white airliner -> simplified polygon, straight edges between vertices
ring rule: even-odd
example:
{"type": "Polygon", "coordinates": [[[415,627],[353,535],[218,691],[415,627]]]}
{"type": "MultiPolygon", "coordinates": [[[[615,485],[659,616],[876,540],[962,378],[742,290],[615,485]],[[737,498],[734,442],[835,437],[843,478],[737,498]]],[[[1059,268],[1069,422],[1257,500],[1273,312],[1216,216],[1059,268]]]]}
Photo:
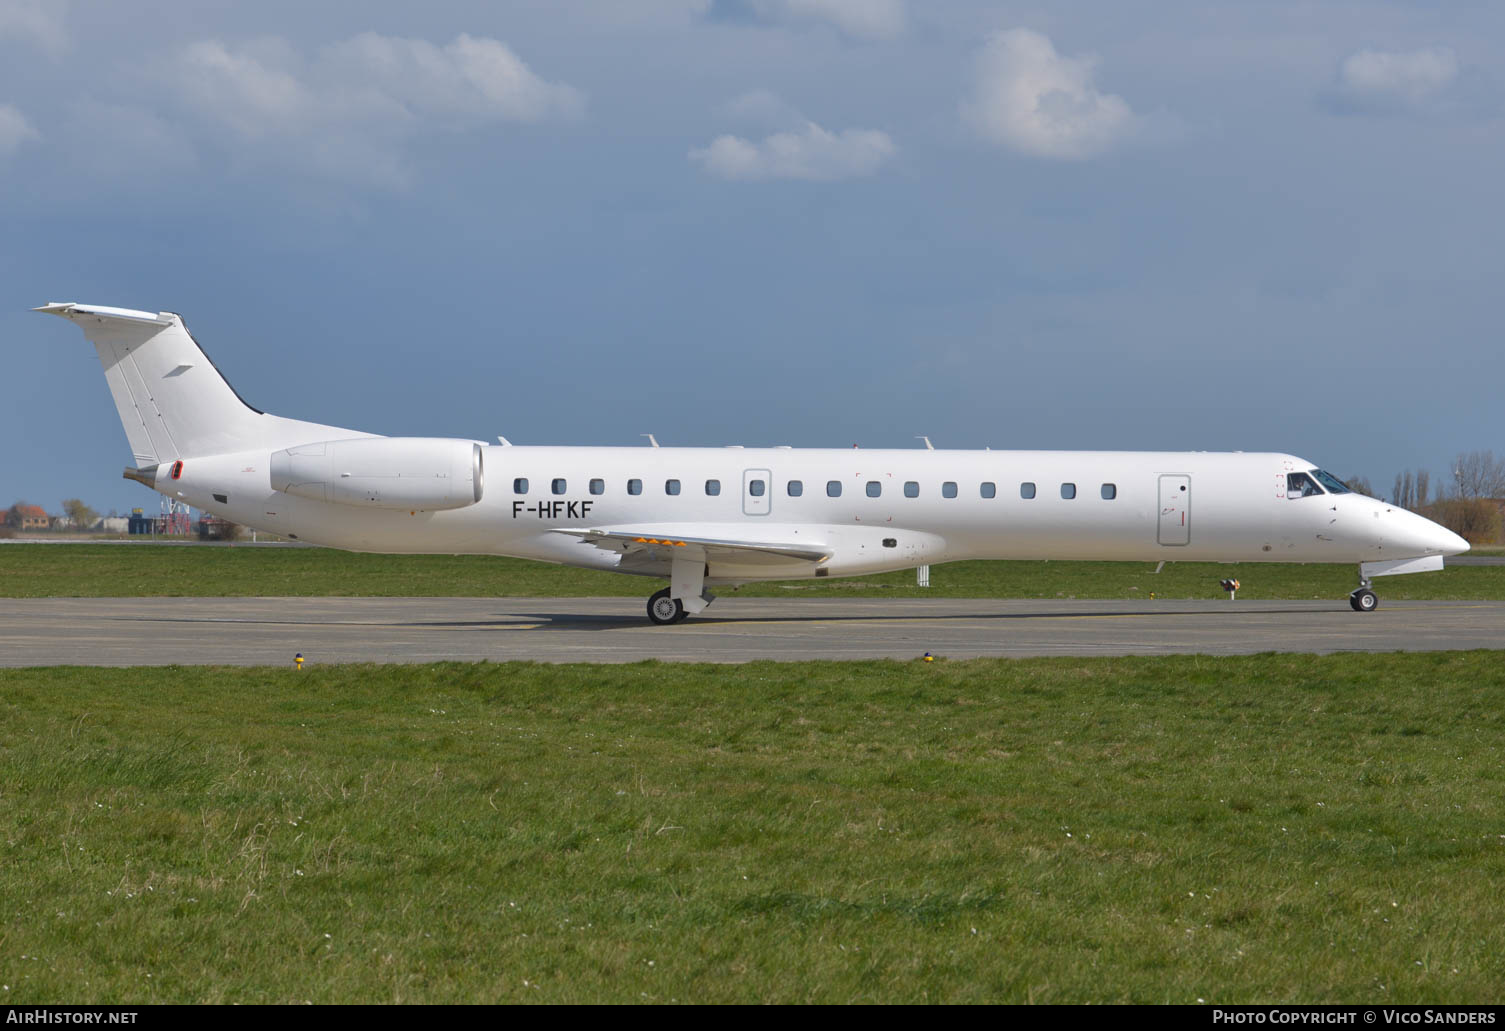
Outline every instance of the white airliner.
{"type": "Polygon", "coordinates": [[[702,611],[712,599],[706,588],[762,580],[863,575],[964,559],[1016,559],[1356,563],[1361,581],[1349,600],[1358,612],[1376,608],[1373,576],[1442,569],[1444,557],[1469,550],[1466,540],[1419,515],[1356,493],[1306,460],[1277,453],[997,451],[514,446],[451,438],[394,438],[278,417],[250,407],[230,387],[175,314],[52,302],[35,310],[73,320],[95,345],[136,461],[124,476],[231,521],[293,539],[362,552],[498,554],[669,580],[647,603],[649,620],[665,625],[702,611]]]}

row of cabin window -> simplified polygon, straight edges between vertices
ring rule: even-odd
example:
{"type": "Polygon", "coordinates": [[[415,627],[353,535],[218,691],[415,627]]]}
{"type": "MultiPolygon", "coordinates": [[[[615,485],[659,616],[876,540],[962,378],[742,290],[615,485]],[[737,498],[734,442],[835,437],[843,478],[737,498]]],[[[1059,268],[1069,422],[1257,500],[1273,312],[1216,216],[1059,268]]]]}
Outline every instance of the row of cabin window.
{"type": "MultiPolygon", "coordinates": [[[[767,487],[762,479],[748,480],[748,492],[751,496],[762,497],[767,487]]],[[[1020,485],[1020,498],[1033,500],[1037,495],[1036,483],[1023,481],[1020,485]]],[[[790,479],[785,487],[788,497],[799,497],[803,495],[803,481],[790,479]]],[[[877,498],[882,495],[882,481],[870,480],[865,483],[866,496],[877,498]]],[[[996,484],[992,482],[981,482],[979,489],[980,498],[989,499],[996,497],[996,484]]],[[[837,479],[826,483],[826,496],[839,498],[842,494],[843,483],[837,479]]],[[[1076,483],[1066,482],[1060,485],[1060,497],[1067,500],[1077,497],[1076,483]]],[[[1113,501],[1116,497],[1116,484],[1103,482],[1100,487],[1100,498],[1113,501]]],[[[958,484],[953,481],[944,481],[941,488],[942,497],[953,498],[958,497],[958,484]]],[[[917,498],[921,491],[917,481],[906,481],[903,487],[904,497],[917,498]]],[[[551,480],[551,492],[555,495],[564,495],[567,491],[567,481],[563,477],[551,480]]],[[[665,493],[672,496],[681,494],[681,480],[668,478],[665,482],[665,493]]],[[[704,482],[706,496],[718,496],[721,492],[720,480],[710,479],[704,482]]],[[[514,494],[525,495],[529,492],[529,480],[520,476],[514,480],[514,494]]],[[[589,493],[600,496],[605,490],[605,480],[594,478],[589,481],[589,493]]],[[[629,495],[642,495],[643,485],[641,479],[628,479],[627,490],[629,495]]]]}

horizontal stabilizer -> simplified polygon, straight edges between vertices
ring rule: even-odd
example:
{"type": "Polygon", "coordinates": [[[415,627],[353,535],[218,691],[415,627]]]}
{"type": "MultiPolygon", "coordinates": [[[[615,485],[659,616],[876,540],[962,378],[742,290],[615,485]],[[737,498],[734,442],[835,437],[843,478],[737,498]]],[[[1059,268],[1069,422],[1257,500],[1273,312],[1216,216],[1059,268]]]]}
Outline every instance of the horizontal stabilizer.
{"type": "Polygon", "coordinates": [[[129,309],[86,305],[69,302],[50,302],[45,305],[32,309],[37,312],[57,315],[61,317],[75,319],[81,316],[94,316],[101,320],[116,320],[125,322],[154,324],[160,326],[172,325],[173,317],[170,313],[153,313],[129,309]]]}

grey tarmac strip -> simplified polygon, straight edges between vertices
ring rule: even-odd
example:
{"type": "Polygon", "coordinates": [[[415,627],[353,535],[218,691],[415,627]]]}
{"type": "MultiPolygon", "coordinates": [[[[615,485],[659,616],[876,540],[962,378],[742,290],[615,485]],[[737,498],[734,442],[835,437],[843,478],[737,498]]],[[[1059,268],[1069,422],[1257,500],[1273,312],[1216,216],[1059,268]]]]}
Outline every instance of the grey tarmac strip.
{"type": "Polygon", "coordinates": [[[1374,652],[1505,648],[1505,602],[1386,602],[1369,614],[1352,612],[1345,599],[1308,601],[1149,601],[930,599],[763,599],[723,597],[700,616],[667,628],[648,624],[641,600],[588,598],[304,598],[0,599],[0,666],[289,665],[300,652],[309,664],[457,661],[624,662],[647,660],[717,662],[918,657],[927,651],[947,657],[1374,652]]]}

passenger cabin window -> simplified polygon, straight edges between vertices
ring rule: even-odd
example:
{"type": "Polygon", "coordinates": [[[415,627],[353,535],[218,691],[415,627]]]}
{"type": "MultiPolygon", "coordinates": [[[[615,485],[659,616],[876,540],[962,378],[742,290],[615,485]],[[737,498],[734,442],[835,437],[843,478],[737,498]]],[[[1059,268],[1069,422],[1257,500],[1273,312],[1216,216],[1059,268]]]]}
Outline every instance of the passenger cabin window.
{"type": "Polygon", "coordinates": [[[1062,499],[1074,499],[1076,496],[1076,485],[1073,483],[1062,483],[1060,489],[1060,495],[1062,499]]]}
{"type": "Polygon", "coordinates": [[[880,497],[882,492],[882,485],[880,481],[872,480],[866,483],[865,487],[867,496],[874,498],[880,497]]]}
{"type": "Polygon", "coordinates": [[[803,485],[801,480],[789,480],[786,486],[786,492],[789,497],[800,497],[803,493],[803,485]]]}
{"type": "Polygon", "coordinates": [[[681,491],[681,482],[677,479],[668,479],[665,484],[665,491],[667,495],[679,495],[681,491]]]}
{"type": "Polygon", "coordinates": [[[1116,485],[1111,483],[1103,483],[1100,489],[1100,495],[1103,500],[1114,500],[1116,497],[1116,485]]]}
{"type": "Polygon", "coordinates": [[[1032,482],[1022,482],[1020,486],[1020,497],[1023,499],[1034,499],[1036,496],[1036,484],[1032,482]]]}
{"type": "Polygon", "coordinates": [[[957,484],[953,481],[947,481],[942,483],[942,496],[946,498],[955,498],[958,494],[957,484]]]}
{"type": "Polygon", "coordinates": [[[754,479],[748,482],[748,492],[751,497],[763,497],[766,491],[766,483],[761,479],[754,479]]]}
{"type": "Polygon", "coordinates": [[[707,496],[718,496],[721,490],[721,486],[719,480],[713,479],[708,479],[705,483],[705,492],[707,496]]]}
{"type": "Polygon", "coordinates": [[[1287,499],[1295,499],[1320,495],[1324,492],[1307,473],[1293,472],[1287,474],[1287,499]]]}
{"type": "Polygon", "coordinates": [[[985,499],[991,499],[996,497],[996,484],[992,482],[983,482],[980,487],[980,496],[985,499]]]}
{"type": "Polygon", "coordinates": [[[599,478],[592,478],[589,483],[589,492],[593,495],[600,495],[604,493],[604,480],[599,478]]]}
{"type": "Polygon", "coordinates": [[[643,490],[643,485],[641,479],[629,479],[627,485],[628,495],[641,495],[643,490]]]}
{"type": "Polygon", "coordinates": [[[835,480],[827,482],[826,491],[828,497],[840,497],[842,493],[842,482],[835,480]]]}
{"type": "Polygon", "coordinates": [[[919,484],[915,481],[907,481],[904,485],[903,490],[904,496],[908,498],[915,498],[919,496],[919,484]]]}
{"type": "Polygon", "coordinates": [[[551,490],[554,495],[564,495],[567,491],[567,481],[562,478],[554,478],[551,483],[551,490]]]}
{"type": "Polygon", "coordinates": [[[521,495],[527,495],[529,488],[529,480],[524,477],[514,478],[514,493],[521,495]]]}

